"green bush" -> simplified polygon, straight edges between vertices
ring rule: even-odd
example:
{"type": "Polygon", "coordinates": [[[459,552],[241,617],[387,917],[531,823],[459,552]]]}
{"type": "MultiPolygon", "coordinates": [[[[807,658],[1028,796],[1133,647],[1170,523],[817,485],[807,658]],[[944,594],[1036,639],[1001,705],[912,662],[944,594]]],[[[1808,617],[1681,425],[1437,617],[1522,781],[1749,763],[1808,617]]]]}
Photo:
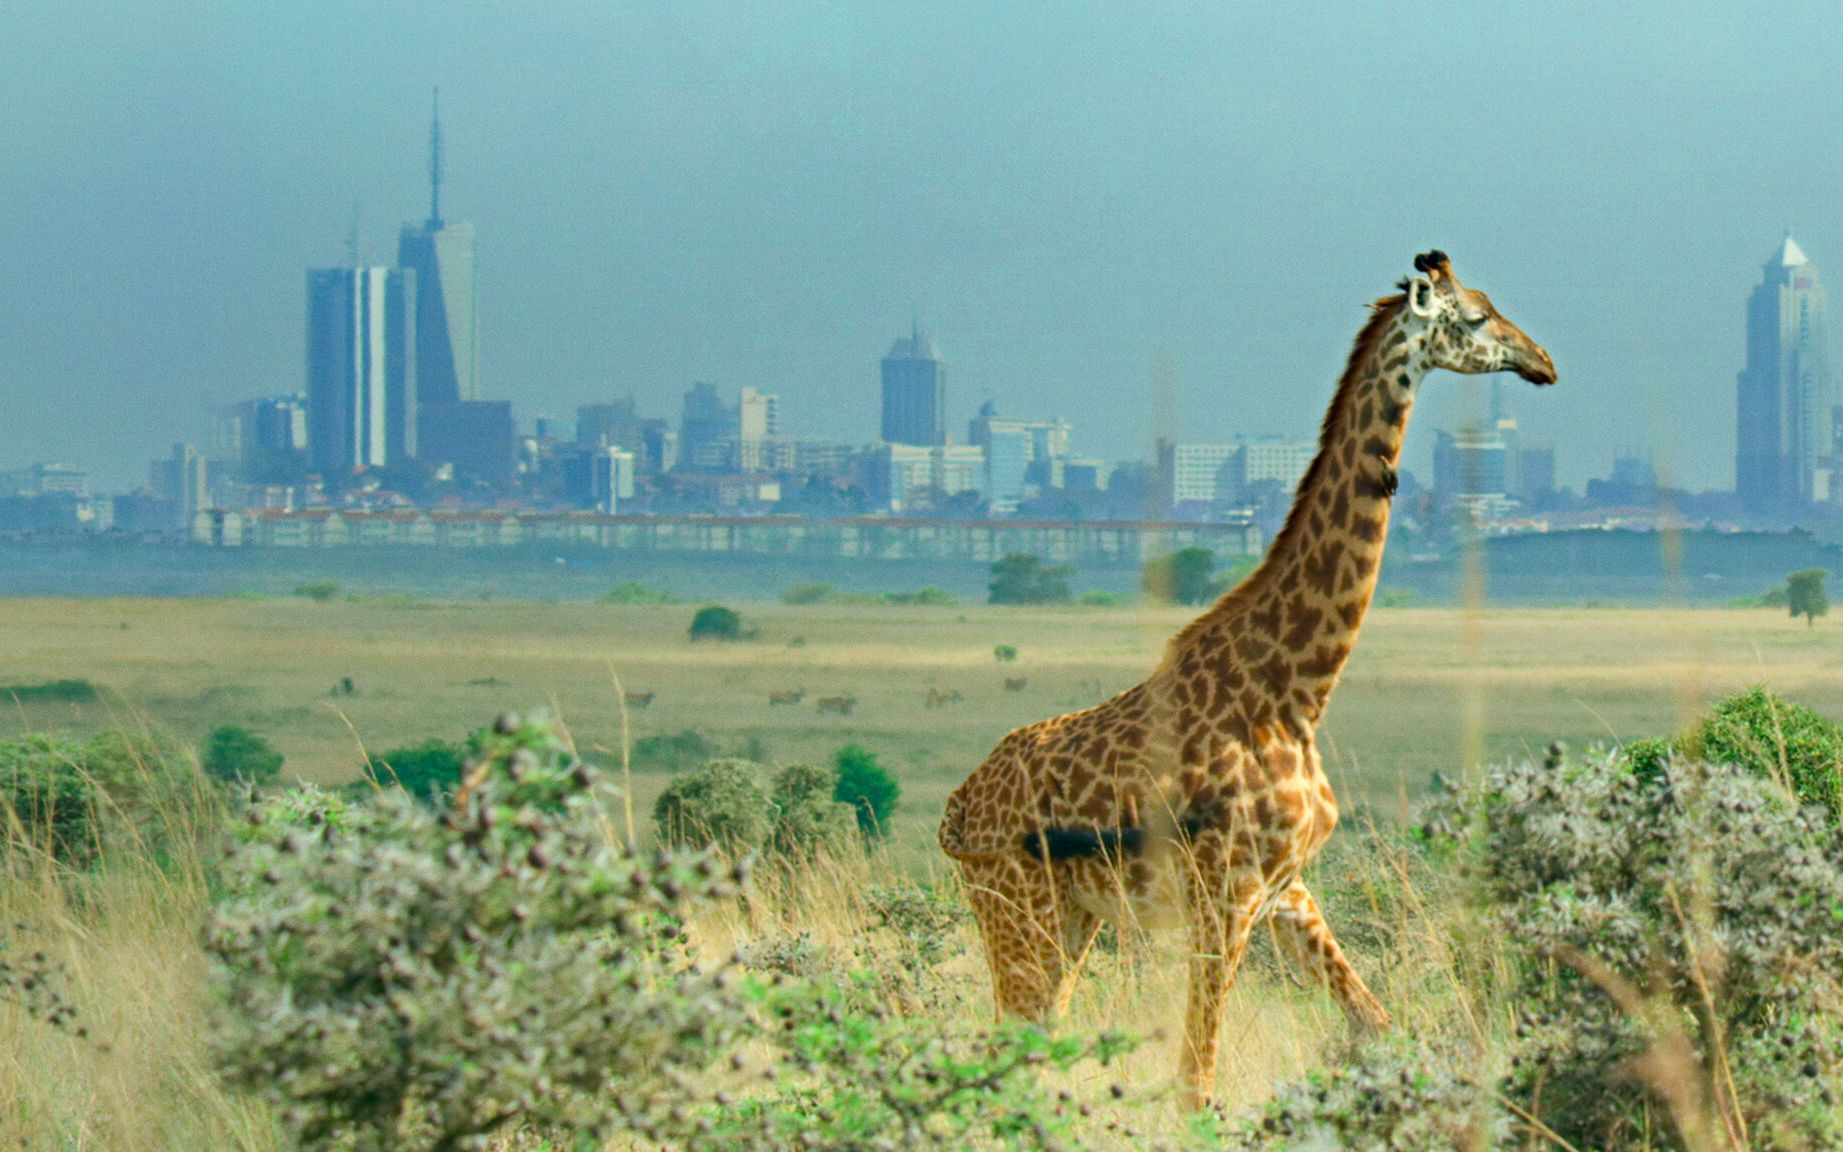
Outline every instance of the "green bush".
{"type": "Polygon", "coordinates": [[[1787,606],[1791,617],[1805,616],[1809,628],[1814,622],[1815,618],[1826,615],[1829,607],[1825,589],[1825,581],[1829,572],[1823,569],[1809,569],[1788,574],[1786,588],[1787,606]]]}
{"type": "Polygon", "coordinates": [[[225,1080],[268,1100],[298,1149],[439,1152],[482,1146],[481,1137],[520,1125],[543,1130],[563,1148],[600,1148],[616,1131],[661,1132],[682,1113],[682,1079],[699,1075],[749,1025],[728,964],[688,965],[680,925],[689,907],[732,896],[741,877],[720,876],[708,861],[672,852],[643,854],[610,843],[606,830],[616,795],[545,726],[507,721],[484,752],[489,769],[458,811],[438,813],[394,790],[348,806],[303,788],[257,804],[238,823],[223,869],[223,897],[211,910],[204,935],[221,1007],[212,1048],[225,1080]]]}
{"type": "Polygon", "coordinates": [[[680,775],[662,792],[655,803],[654,816],[661,841],[676,847],[704,850],[711,847],[736,858],[757,851],[767,842],[775,817],[759,765],[743,759],[713,760],[680,775]]]}
{"type": "Polygon", "coordinates": [[[678,603],[677,598],[667,590],[653,587],[636,581],[627,581],[618,584],[600,598],[602,603],[617,605],[666,605],[678,603]]]}
{"type": "Polygon", "coordinates": [[[698,610],[688,630],[691,641],[710,640],[736,641],[743,637],[742,617],[734,610],[720,605],[709,605],[698,610]]]}
{"type": "Polygon", "coordinates": [[[265,739],[245,728],[237,726],[223,726],[213,731],[208,738],[201,759],[201,765],[208,776],[223,782],[241,781],[260,784],[271,782],[279,773],[285,759],[265,739]]]}
{"type": "Polygon", "coordinates": [[[994,647],[993,653],[996,660],[1002,663],[1014,662],[1018,655],[1018,650],[1015,646],[1008,644],[999,644],[994,647]]]}
{"type": "Polygon", "coordinates": [[[837,772],[829,767],[805,764],[792,764],[780,768],[773,778],[770,795],[774,816],[768,843],[769,850],[782,857],[799,858],[841,848],[851,843],[856,826],[854,808],[833,798],[837,785],[837,772]]]}
{"type": "Polygon", "coordinates": [[[913,591],[901,591],[885,593],[881,598],[886,603],[894,605],[938,606],[955,604],[955,598],[946,590],[933,586],[926,586],[913,591]]]}
{"type": "Polygon", "coordinates": [[[433,801],[454,791],[460,784],[467,755],[467,747],[431,738],[419,744],[402,747],[384,753],[373,760],[373,772],[381,784],[399,786],[411,795],[425,801],[433,801]]]}
{"type": "Polygon", "coordinates": [[[317,602],[326,602],[331,600],[339,593],[339,584],[329,580],[319,580],[304,583],[295,587],[292,593],[297,597],[308,599],[317,602]]]}
{"type": "Polygon", "coordinates": [[[1834,818],[1843,818],[1843,727],[1809,708],[1784,700],[1761,686],[1720,700],[1687,734],[1673,741],[1636,741],[1625,749],[1627,759],[1641,776],[1657,776],[1673,751],[1685,759],[1737,764],[1756,775],[1788,785],[1802,803],[1824,807],[1834,818]]]}
{"type": "Polygon", "coordinates": [[[1165,556],[1155,558],[1147,562],[1142,571],[1142,588],[1149,598],[1166,603],[1197,605],[1214,599],[1217,590],[1211,579],[1216,565],[1216,555],[1208,548],[1188,547],[1165,556]]]}
{"type": "Polygon", "coordinates": [[[990,565],[989,602],[993,604],[1033,604],[1066,603],[1072,600],[1072,593],[1068,582],[1073,573],[1072,565],[1046,565],[1039,556],[1012,552],[990,565]]]}
{"type": "Polygon", "coordinates": [[[165,837],[173,832],[173,818],[198,797],[201,781],[197,765],[184,747],[161,736],[107,728],[83,739],[67,733],[36,733],[0,744],[0,842],[20,839],[70,864],[88,864],[111,842],[124,837],[158,853],[165,837]]]}
{"type": "Polygon", "coordinates": [[[718,745],[696,730],[686,729],[675,733],[643,737],[633,742],[629,757],[632,767],[639,771],[658,771],[679,772],[720,756],[718,745]]]}
{"type": "Polygon", "coordinates": [[[1082,594],[1079,599],[1080,604],[1091,607],[1117,607],[1128,603],[1128,598],[1119,594],[1103,590],[1090,590],[1082,594]]]}
{"type": "Polygon", "coordinates": [[[838,596],[838,589],[827,583],[815,582],[792,585],[781,593],[782,602],[792,605],[812,605],[830,602],[838,596]]]}
{"type": "Polygon", "coordinates": [[[10,700],[17,703],[84,703],[96,700],[98,693],[94,685],[86,679],[61,679],[37,684],[18,684],[0,687],[0,700],[10,700]]]}
{"type": "Polygon", "coordinates": [[[833,761],[838,775],[833,799],[851,806],[855,813],[859,829],[867,840],[877,840],[887,835],[900,798],[900,786],[897,780],[879,764],[874,753],[855,744],[840,748],[833,761]]]}
{"type": "Polygon", "coordinates": [[[1464,858],[1495,928],[1510,948],[1518,1022],[1504,1093],[1577,1148],[1693,1148],[1684,1124],[1748,1131],[1753,1148],[1843,1147],[1843,952],[1836,945],[1843,908],[1843,837],[1818,808],[1798,807],[1751,766],[1669,759],[1648,774],[1635,773],[1622,756],[1495,767],[1458,800],[1464,858]],[[1681,1110],[1689,1098],[1703,1102],[1695,1116],[1681,1110]]]}

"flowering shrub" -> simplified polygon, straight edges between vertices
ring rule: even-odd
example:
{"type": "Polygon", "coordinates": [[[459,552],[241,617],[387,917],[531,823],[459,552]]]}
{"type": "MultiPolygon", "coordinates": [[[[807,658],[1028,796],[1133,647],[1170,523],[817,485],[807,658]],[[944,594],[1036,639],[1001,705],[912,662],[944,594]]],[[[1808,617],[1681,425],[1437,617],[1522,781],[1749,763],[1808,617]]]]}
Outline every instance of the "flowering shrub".
{"type": "Polygon", "coordinates": [[[271,1100],[303,1148],[446,1150],[480,1146],[485,1135],[515,1122],[588,1140],[651,1122],[673,1104],[662,1084],[709,1062],[743,1023],[743,1011],[725,989],[729,965],[701,973],[677,956],[681,915],[693,904],[729,897],[740,877],[721,873],[708,857],[667,850],[647,857],[613,839],[608,814],[612,789],[572,756],[546,725],[503,719],[451,805],[440,811],[393,788],[351,804],[302,788],[254,804],[239,824],[223,867],[224,897],[211,913],[205,934],[223,1004],[215,1051],[226,1078],[271,1100]]]}
{"type": "Polygon", "coordinates": [[[1742,767],[1667,759],[1644,775],[1619,756],[1592,756],[1548,767],[1525,763],[1494,768],[1460,802],[1476,835],[1468,858],[1492,913],[1521,964],[1515,1002],[1522,1011],[1507,1091],[1576,1147],[1693,1146],[1700,1132],[1747,1130],[1758,1147],[1836,1147],[1843,1139],[1843,897],[1843,835],[1817,808],[1798,809],[1779,787],[1742,767]]]}

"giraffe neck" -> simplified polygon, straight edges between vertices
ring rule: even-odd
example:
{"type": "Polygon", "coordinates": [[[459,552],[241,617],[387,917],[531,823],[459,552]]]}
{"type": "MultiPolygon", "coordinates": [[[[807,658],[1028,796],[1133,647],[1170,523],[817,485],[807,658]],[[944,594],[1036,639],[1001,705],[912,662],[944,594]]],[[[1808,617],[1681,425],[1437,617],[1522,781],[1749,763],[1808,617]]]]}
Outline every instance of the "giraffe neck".
{"type": "Polygon", "coordinates": [[[1359,335],[1324,421],[1318,452],[1300,484],[1287,519],[1259,569],[1178,636],[1175,662],[1241,680],[1250,689],[1232,697],[1244,724],[1253,729],[1277,721],[1308,729],[1317,723],[1354,644],[1378,580],[1405,429],[1418,387],[1428,368],[1421,329],[1411,311],[1392,303],[1383,305],[1359,335]],[[1186,646],[1202,649],[1186,661],[1186,646]]]}

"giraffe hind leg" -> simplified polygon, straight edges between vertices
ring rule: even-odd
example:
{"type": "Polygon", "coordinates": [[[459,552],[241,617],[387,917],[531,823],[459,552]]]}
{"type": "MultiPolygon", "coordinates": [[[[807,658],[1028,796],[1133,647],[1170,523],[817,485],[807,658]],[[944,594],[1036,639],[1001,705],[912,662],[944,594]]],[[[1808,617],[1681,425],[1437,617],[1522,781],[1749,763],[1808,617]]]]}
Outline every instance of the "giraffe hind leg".
{"type": "Polygon", "coordinates": [[[1295,879],[1276,901],[1272,915],[1277,934],[1288,951],[1329,988],[1332,995],[1353,1024],[1364,1030],[1381,1031],[1389,1026],[1389,1016],[1354,969],[1333,935],[1312,895],[1303,882],[1295,879]]]}
{"type": "Polygon", "coordinates": [[[1000,860],[989,862],[962,862],[962,872],[986,950],[992,975],[996,1014],[1001,1018],[1016,1018],[1047,1023],[1065,1011],[1074,980],[1099,928],[1099,919],[1070,901],[1065,884],[1059,886],[1050,866],[1018,860],[1000,860]]]}

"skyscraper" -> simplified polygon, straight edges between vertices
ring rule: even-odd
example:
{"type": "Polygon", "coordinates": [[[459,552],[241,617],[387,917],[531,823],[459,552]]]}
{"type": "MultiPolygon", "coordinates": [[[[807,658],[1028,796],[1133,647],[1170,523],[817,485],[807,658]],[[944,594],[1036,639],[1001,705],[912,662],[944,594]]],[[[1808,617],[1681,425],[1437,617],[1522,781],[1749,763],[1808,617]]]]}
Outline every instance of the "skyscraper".
{"type": "Polygon", "coordinates": [[[470,223],[447,224],[441,215],[442,145],[438,104],[431,126],[429,169],[431,197],[429,218],[420,226],[405,225],[400,237],[398,266],[416,273],[417,394],[426,403],[451,403],[478,399],[474,248],[474,229],[470,223]]]}
{"type": "Polygon", "coordinates": [[[350,474],[354,469],[398,463],[415,454],[417,415],[415,324],[416,277],[413,273],[377,266],[310,270],[308,277],[307,367],[309,459],[314,468],[329,476],[350,474]]]}
{"type": "Polygon", "coordinates": [[[913,326],[911,336],[896,340],[881,364],[882,398],[882,440],[891,444],[944,445],[946,428],[944,376],[943,366],[932,340],[920,332],[918,324],[913,326]]]}
{"type": "Polygon", "coordinates": [[[1762,280],[1748,300],[1746,369],[1738,375],[1736,491],[1746,505],[1757,510],[1788,509],[1809,501],[1829,499],[1834,403],[1827,366],[1825,293],[1815,270],[1788,230],[1781,244],[1764,266],[1762,280]]]}

